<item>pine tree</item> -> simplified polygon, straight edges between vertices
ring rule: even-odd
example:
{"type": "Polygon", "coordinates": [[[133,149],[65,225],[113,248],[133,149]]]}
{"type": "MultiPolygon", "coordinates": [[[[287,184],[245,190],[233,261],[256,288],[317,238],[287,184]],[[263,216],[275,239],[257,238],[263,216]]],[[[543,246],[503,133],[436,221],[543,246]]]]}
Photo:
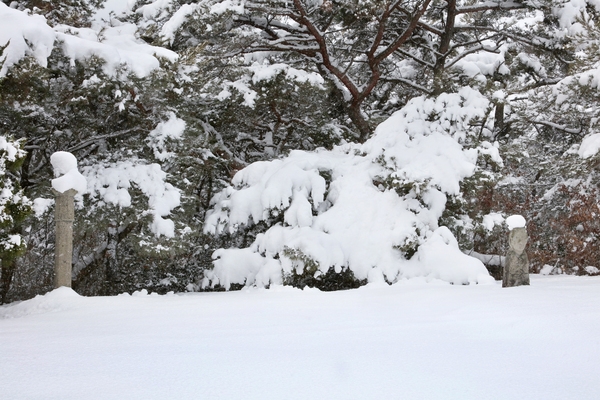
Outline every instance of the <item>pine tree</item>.
{"type": "Polygon", "coordinates": [[[25,241],[23,237],[23,223],[31,211],[32,204],[24,194],[19,184],[19,178],[20,168],[26,156],[25,152],[22,148],[22,142],[11,140],[5,136],[0,136],[0,270],[0,304],[5,303],[13,280],[16,259],[24,253],[26,249],[25,241]]]}

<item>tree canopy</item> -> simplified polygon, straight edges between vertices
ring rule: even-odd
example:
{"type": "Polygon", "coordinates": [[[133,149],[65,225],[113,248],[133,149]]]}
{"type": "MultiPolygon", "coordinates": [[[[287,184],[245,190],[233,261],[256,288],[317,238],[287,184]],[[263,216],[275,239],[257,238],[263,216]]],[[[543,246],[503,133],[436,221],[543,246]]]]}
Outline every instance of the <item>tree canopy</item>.
{"type": "Polygon", "coordinates": [[[334,289],[357,286],[371,280],[395,281],[417,275],[458,282],[477,282],[481,265],[462,273],[437,271],[434,246],[446,246],[459,264],[470,265],[458,250],[484,261],[494,275],[493,257],[505,253],[504,217],[521,213],[528,222],[532,271],[598,274],[598,151],[598,3],[573,1],[369,0],[354,1],[306,0],[274,1],[165,0],[129,2],[90,0],[52,2],[21,0],[0,2],[0,129],[1,211],[2,301],[22,299],[47,290],[52,285],[53,229],[50,155],[58,150],[74,153],[89,183],[87,192],[77,196],[73,285],[82,294],[113,294],[145,288],[156,291],[211,290],[278,283],[334,289]],[[355,230],[352,241],[341,234],[355,230]],[[375,259],[357,255],[377,252],[375,259]]]}

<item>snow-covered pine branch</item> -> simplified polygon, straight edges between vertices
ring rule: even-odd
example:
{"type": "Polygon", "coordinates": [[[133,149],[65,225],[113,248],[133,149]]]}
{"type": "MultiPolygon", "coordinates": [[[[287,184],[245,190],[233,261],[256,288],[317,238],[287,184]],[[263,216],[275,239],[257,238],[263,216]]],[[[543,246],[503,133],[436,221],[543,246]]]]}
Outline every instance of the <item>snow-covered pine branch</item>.
{"type": "Polygon", "coordinates": [[[33,203],[25,196],[23,191],[20,187],[17,173],[23,160],[26,156],[26,152],[22,148],[22,141],[15,141],[0,134],[0,262],[0,304],[4,304],[15,270],[16,259],[26,251],[27,245],[23,237],[23,233],[20,228],[25,219],[32,211],[33,203]]]}
{"type": "Polygon", "coordinates": [[[149,45],[135,36],[138,27],[132,24],[122,23],[110,27],[80,28],[64,25],[49,26],[43,16],[11,8],[0,1],[0,47],[4,46],[0,59],[1,63],[0,77],[5,76],[10,68],[26,57],[32,57],[40,65],[45,67],[54,48],[60,49],[70,60],[73,65],[76,61],[85,62],[93,57],[97,57],[104,61],[103,70],[108,75],[117,75],[120,68],[124,66],[132,73],[138,77],[145,77],[159,67],[159,58],[175,61],[178,56],[173,52],[164,48],[149,45]]]}

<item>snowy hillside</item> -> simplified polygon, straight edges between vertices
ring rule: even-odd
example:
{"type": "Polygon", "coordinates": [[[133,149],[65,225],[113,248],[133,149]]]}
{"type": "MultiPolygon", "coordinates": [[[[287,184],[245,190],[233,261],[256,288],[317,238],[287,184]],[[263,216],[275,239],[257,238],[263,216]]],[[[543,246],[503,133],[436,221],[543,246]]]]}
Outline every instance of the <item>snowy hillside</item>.
{"type": "Polygon", "coordinates": [[[597,304],[600,277],[534,276],[530,287],[503,289],[498,285],[477,285],[421,284],[416,280],[391,286],[369,286],[349,291],[325,292],[278,287],[270,290],[250,289],[239,292],[156,296],[143,293],[113,297],[83,298],[64,288],[25,302],[0,307],[0,396],[4,399],[442,399],[545,399],[600,399],[600,382],[596,376],[600,352],[600,309],[597,304]]]}

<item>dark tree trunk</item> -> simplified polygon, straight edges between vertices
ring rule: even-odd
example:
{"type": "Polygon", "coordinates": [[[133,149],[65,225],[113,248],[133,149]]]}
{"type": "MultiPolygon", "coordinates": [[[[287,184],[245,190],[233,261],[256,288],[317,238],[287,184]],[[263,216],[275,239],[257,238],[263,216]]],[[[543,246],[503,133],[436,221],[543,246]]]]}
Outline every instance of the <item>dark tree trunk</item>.
{"type": "Polygon", "coordinates": [[[443,33],[440,38],[439,49],[438,48],[439,55],[436,60],[434,68],[434,87],[433,94],[438,95],[444,92],[446,83],[444,79],[445,65],[450,47],[451,41],[454,35],[455,20],[457,13],[456,4],[456,0],[448,0],[447,7],[447,14],[443,33]]]}
{"type": "Polygon", "coordinates": [[[109,227],[107,233],[107,246],[104,253],[105,257],[104,261],[105,271],[104,287],[103,294],[106,295],[110,295],[115,294],[114,289],[118,282],[118,269],[117,248],[119,240],[118,230],[116,222],[112,222],[109,227]]]}
{"type": "Polygon", "coordinates": [[[505,129],[504,114],[504,110],[505,104],[502,102],[498,102],[495,107],[494,126],[494,137],[496,138],[503,135],[505,129]]]}
{"type": "Polygon", "coordinates": [[[372,132],[371,128],[368,122],[363,114],[361,110],[361,103],[352,103],[348,108],[348,113],[351,120],[358,130],[359,132],[359,142],[362,143],[366,141],[370,136],[372,132]]]}
{"type": "Polygon", "coordinates": [[[0,278],[0,304],[5,304],[7,300],[8,293],[13,279],[15,269],[15,265],[14,261],[2,260],[2,264],[0,278]]]}

